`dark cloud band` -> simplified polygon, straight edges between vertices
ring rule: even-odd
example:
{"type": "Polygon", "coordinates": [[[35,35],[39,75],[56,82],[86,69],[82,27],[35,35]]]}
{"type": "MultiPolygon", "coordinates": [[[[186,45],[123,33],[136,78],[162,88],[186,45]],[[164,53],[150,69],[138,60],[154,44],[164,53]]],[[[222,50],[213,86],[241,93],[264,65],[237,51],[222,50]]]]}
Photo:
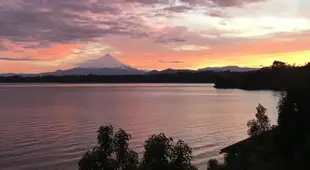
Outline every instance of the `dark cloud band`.
{"type": "Polygon", "coordinates": [[[1,27],[0,32],[0,37],[3,39],[9,39],[13,41],[38,41],[64,43],[80,41],[84,41],[108,35],[139,36],[146,35],[142,30],[143,26],[137,17],[131,16],[132,17],[124,16],[121,12],[121,7],[118,1],[104,0],[97,0],[97,2],[93,3],[82,0],[55,0],[51,1],[39,0],[20,0],[18,4],[14,4],[14,1],[10,3],[3,3],[0,7],[0,23],[1,27]]]}
{"type": "Polygon", "coordinates": [[[170,64],[180,64],[185,62],[177,60],[171,61],[165,61],[161,60],[157,62],[162,63],[163,63],[167,64],[165,63],[170,64]]]}
{"type": "Polygon", "coordinates": [[[17,58],[4,57],[0,57],[0,60],[9,61],[40,61],[40,59],[33,58],[29,57],[17,58]]]}
{"type": "MultiPolygon", "coordinates": [[[[247,3],[259,2],[265,0],[180,0],[184,4],[179,6],[174,6],[175,0],[2,0],[0,3],[0,37],[2,40],[7,39],[12,41],[39,42],[44,42],[45,44],[54,43],[73,43],[82,41],[84,42],[111,35],[126,36],[137,38],[150,36],[150,26],[145,25],[145,20],[142,19],[143,15],[136,15],[135,12],[130,13],[126,12],[129,4],[135,3],[142,4],[144,7],[150,5],[150,10],[153,5],[159,5],[163,7],[159,10],[151,11],[152,16],[161,15],[166,11],[177,13],[187,12],[197,6],[202,6],[206,7],[215,6],[227,7],[234,6],[238,6],[247,3]]],[[[161,43],[178,42],[185,42],[185,38],[179,38],[163,36],[155,37],[155,42],[161,43]]],[[[223,18],[224,14],[219,12],[215,13],[208,12],[205,14],[223,18]]],[[[0,44],[0,49],[4,49],[0,44]]],[[[135,5],[132,5],[134,10],[135,5]]]]}

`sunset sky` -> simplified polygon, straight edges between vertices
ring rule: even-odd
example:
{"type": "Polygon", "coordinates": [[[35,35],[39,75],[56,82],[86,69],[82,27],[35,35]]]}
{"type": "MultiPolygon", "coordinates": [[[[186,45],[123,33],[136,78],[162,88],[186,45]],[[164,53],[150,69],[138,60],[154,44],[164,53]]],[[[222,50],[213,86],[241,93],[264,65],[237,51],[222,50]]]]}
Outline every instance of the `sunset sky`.
{"type": "Polygon", "coordinates": [[[108,52],[119,60],[135,68],[150,70],[154,69],[181,68],[196,69],[211,66],[217,66],[234,65],[256,67],[270,65],[275,59],[290,63],[303,64],[310,61],[310,0],[0,0],[0,73],[14,72],[19,73],[37,73],[71,68],[88,60],[101,57],[108,52]]]}

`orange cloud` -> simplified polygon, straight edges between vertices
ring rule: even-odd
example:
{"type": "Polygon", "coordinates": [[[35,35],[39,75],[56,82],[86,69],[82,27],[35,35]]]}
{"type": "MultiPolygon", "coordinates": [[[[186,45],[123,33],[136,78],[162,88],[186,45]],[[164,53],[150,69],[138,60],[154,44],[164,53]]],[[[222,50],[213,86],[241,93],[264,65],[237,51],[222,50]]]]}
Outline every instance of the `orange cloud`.
{"type": "Polygon", "coordinates": [[[49,47],[45,48],[34,48],[38,44],[36,43],[29,43],[31,42],[23,43],[16,43],[9,41],[4,41],[3,45],[7,47],[12,50],[0,52],[0,55],[3,56],[12,58],[17,57],[15,58],[29,57],[42,60],[49,60],[62,59],[71,54],[73,50],[79,48],[83,46],[83,44],[51,44],[49,47]],[[34,47],[28,48],[30,46],[34,46],[34,47]]]}
{"type": "Polygon", "coordinates": [[[0,71],[3,73],[37,73],[43,70],[45,68],[40,67],[40,66],[23,62],[22,63],[20,62],[6,62],[0,67],[0,71]]]}
{"type": "Polygon", "coordinates": [[[245,42],[238,44],[225,44],[216,46],[210,49],[191,51],[176,51],[171,48],[145,40],[130,40],[130,43],[124,43],[118,39],[111,39],[107,42],[117,48],[124,55],[116,57],[122,61],[137,68],[150,70],[155,69],[178,68],[190,68],[195,69],[203,67],[212,66],[238,65],[243,66],[253,66],[258,67],[262,65],[266,66],[270,65],[275,60],[282,60],[290,63],[303,64],[308,61],[310,61],[310,56],[308,51],[310,51],[310,35],[297,35],[293,36],[280,36],[267,39],[256,40],[245,42]],[[179,62],[168,62],[170,61],[181,61],[179,62]]]}
{"type": "MultiPolygon", "coordinates": [[[[136,39],[117,37],[107,38],[104,42],[120,54],[115,56],[121,61],[136,68],[149,70],[156,69],[162,70],[167,68],[188,69],[196,69],[209,66],[221,66],[228,65],[251,66],[257,67],[262,65],[266,66],[271,64],[275,60],[280,60],[291,63],[302,64],[310,61],[310,47],[307,45],[310,44],[310,35],[297,35],[293,36],[284,36],[274,37],[269,39],[255,40],[244,42],[237,44],[227,44],[219,45],[209,49],[195,50],[176,50],[172,47],[161,44],[155,43],[146,38],[136,39]]],[[[24,50],[23,54],[10,51],[1,53],[1,55],[16,57],[30,56],[42,60],[40,61],[26,61],[20,62],[0,61],[2,64],[1,72],[28,72],[26,73],[52,71],[58,69],[66,69],[74,67],[72,60],[80,61],[81,57],[77,55],[70,59],[70,64],[67,59],[73,51],[83,48],[86,44],[52,44],[50,47],[37,49],[33,48],[28,49],[22,48],[26,44],[18,44],[15,46],[17,50],[24,50]]],[[[105,53],[99,50],[95,56],[89,56],[89,58],[100,57],[105,53]]],[[[95,51],[97,49],[89,49],[95,51]]]]}
{"type": "Polygon", "coordinates": [[[53,59],[51,60],[59,59],[63,59],[70,54],[71,54],[73,50],[79,48],[83,46],[82,44],[53,44],[50,48],[36,49],[31,49],[26,51],[23,55],[30,56],[44,60],[47,59],[53,59]]]}

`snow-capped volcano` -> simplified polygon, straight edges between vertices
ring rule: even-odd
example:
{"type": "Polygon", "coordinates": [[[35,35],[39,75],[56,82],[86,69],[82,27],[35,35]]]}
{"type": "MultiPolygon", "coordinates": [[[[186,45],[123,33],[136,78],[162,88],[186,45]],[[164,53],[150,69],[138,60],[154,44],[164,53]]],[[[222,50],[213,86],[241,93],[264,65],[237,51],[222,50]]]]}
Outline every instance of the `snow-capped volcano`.
{"type": "Polygon", "coordinates": [[[112,56],[109,54],[107,54],[102,57],[97,59],[95,59],[89,60],[85,62],[80,64],[78,67],[83,68],[110,68],[127,69],[134,69],[128,65],[124,64],[116,59],[112,56]]]}
{"type": "Polygon", "coordinates": [[[112,56],[108,54],[104,55],[106,56],[100,57],[102,58],[88,60],[80,64],[76,67],[68,70],[58,70],[54,72],[46,73],[42,73],[39,75],[53,75],[57,76],[74,75],[126,75],[139,75],[144,74],[144,71],[139,70],[123,63],[117,60],[112,56]]]}

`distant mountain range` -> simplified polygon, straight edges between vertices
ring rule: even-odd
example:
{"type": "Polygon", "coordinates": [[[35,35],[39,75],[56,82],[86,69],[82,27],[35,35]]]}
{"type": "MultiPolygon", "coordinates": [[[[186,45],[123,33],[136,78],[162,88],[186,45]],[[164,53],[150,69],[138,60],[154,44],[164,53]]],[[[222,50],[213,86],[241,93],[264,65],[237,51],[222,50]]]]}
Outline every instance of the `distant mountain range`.
{"type": "Polygon", "coordinates": [[[226,71],[235,72],[242,72],[255,71],[260,69],[262,68],[254,68],[246,67],[230,66],[227,66],[223,67],[208,67],[196,70],[184,69],[166,69],[161,71],[155,70],[153,70],[146,73],[149,74],[167,74],[184,73],[203,72],[205,71],[222,72],[226,71]]]}
{"type": "Polygon", "coordinates": [[[220,72],[224,71],[239,72],[254,71],[260,69],[258,68],[240,67],[236,66],[216,67],[209,67],[197,70],[179,69],[168,69],[160,71],[155,70],[151,71],[145,71],[134,68],[119,61],[109,54],[107,54],[102,57],[97,59],[92,59],[87,61],[80,64],[76,67],[71,69],[65,70],[58,70],[54,72],[50,72],[35,74],[16,74],[14,73],[0,74],[0,76],[11,76],[15,75],[28,76],[46,76],[50,75],[55,76],[81,75],[91,75],[89,74],[96,75],[138,75],[149,74],[147,75],[154,74],[167,74],[184,73],[188,72],[188,73],[208,71],[220,72]]]}
{"type": "Polygon", "coordinates": [[[183,69],[167,69],[159,71],[157,70],[153,70],[145,73],[148,74],[170,74],[181,73],[192,72],[196,72],[195,70],[183,69]]]}
{"type": "Polygon", "coordinates": [[[226,66],[222,67],[209,67],[197,70],[200,71],[211,71],[220,72],[225,71],[238,72],[242,72],[255,71],[260,69],[262,68],[255,68],[247,67],[231,66],[226,66]]]}

